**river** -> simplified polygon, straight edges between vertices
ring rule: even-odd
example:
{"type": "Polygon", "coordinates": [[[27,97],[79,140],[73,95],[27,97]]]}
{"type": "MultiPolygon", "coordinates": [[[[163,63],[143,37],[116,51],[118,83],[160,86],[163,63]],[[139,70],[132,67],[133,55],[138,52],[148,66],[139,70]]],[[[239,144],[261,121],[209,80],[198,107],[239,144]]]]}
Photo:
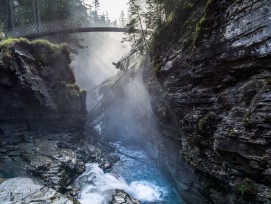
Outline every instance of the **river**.
{"type": "Polygon", "coordinates": [[[131,197],[138,200],[143,204],[153,203],[180,204],[182,203],[180,198],[179,198],[173,185],[161,170],[154,160],[153,161],[143,149],[137,146],[130,145],[120,142],[115,142],[110,145],[115,147],[118,152],[120,159],[113,167],[112,171],[106,173],[96,164],[91,163],[87,164],[87,168],[84,174],[79,177],[77,183],[81,190],[79,197],[79,201],[83,204],[107,204],[111,200],[113,191],[116,189],[125,190],[131,197]]]}

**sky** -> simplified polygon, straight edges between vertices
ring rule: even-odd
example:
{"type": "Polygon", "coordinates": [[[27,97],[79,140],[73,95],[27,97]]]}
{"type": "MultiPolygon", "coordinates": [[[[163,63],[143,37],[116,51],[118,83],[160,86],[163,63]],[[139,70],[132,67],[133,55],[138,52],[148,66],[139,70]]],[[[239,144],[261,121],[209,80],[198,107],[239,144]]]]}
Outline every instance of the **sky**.
{"type": "Polygon", "coordinates": [[[127,6],[128,0],[99,0],[100,4],[100,14],[106,13],[106,10],[108,13],[110,18],[112,19],[116,19],[120,18],[121,11],[123,10],[125,13],[126,16],[128,9],[128,4],[127,6]]]}

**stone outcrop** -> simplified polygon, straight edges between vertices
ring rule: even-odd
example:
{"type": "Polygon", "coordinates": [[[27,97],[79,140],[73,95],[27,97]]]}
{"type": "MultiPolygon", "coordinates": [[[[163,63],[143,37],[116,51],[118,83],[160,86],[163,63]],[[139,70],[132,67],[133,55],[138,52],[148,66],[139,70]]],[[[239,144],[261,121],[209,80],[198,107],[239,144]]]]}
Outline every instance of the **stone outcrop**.
{"type": "Polygon", "coordinates": [[[130,197],[125,191],[121,190],[115,190],[115,194],[113,194],[112,199],[113,200],[109,203],[112,204],[140,204],[140,202],[130,197]]]}
{"type": "Polygon", "coordinates": [[[61,194],[54,190],[55,189],[48,188],[44,186],[39,182],[33,179],[27,178],[13,178],[15,179],[10,179],[0,184],[0,202],[1,204],[22,203],[30,203],[63,204],[79,204],[79,202],[61,194]]]}
{"type": "Polygon", "coordinates": [[[17,189],[24,197],[11,194],[7,194],[5,199],[14,202],[21,198],[27,203],[37,202],[42,203],[71,203],[70,199],[64,198],[59,192],[71,197],[76,197],[79,190],[74,184],[76,177],[84,172],[86,162],[96,162],[104,170],[109,170],[115,160],[110,157],[102,150],[94,145],[90,135],[94,134],[90,128],[86,134],[84,129],[87,116],[86,105],[86,92],[77,85],[73,72],[69,65],[71,61],[67,45],[55,45],[43,40],[31,41],[24,39],[7,39],[0,43],[0,156],[0,182],[4,181],[9,178],[20,177],[36,177],[43,181],[42,186],[32,184],[32,179],[13,179],[3,183],[1,187],[6,188],[2,195],[17,189]],[[33,197],[22,191],[24,187],[34,192],[33,197]],[[22,187],[18,186],[20,182],[26,182],[22,187]]]}
{"type": "Polygon", "coordinates": [[[0,157],[1,161],[0,172],[0,177],[6,178],[10,178],[18,176],[31,176],[30,174],[42,178],[46,186],[61,192],[66,191],[66,187],[71,184],[75,177],[84,171],[84,164],[90,157],[84,156],[89,153],[87,150],[87,141],[83,132],[86,118],[86,92],[80,89],[76,83],[73,72],[69,65],[71,62],[67,46],[63,45],[53,45],[46,41],[39,40],[31,42],[25,39],[7,39],[0,43],[0,115],[0,157]]]}
{"type": "Polygon", "coordinates": [[[37,140],[32,143],[20,143],[20,150],[21,156],[29,165],[28,169],[30,170],[32,174],[41,178],[45,181],[46,185],[47,186],[63,192],[65,189],[71,182],[74,175],[78,175],[84,172],[85,169],[84,162],[78,159],[76,153],[70,149],[59,148],[56,141],[41,140],[37,140]]]}
{"type": "MultiPolygon", "coordinates": [[[[271,102],[270,98],[271,94],[271,45],[270,33],[271,29],[271,9],[269,0],[255,0],[215,1],[197,1],[178,12],[171,22],[166,25],[155,37],[155,41],[151,55],[152,65],[145,72],[146,85],[153,99],[153,108],[160,121],[160,126],[163,133],[165,147],[173,143],[179,144],[174,153],[179,155],[199,173],[203,180],[202,191],[213,203],[271,203],[271,188],[270,184],[271,174],[271,165],[270,161],[271,151],[271,128],[270,124],[271,102]]],[[[176,176],[176,180],[183,179],[176,176]]]]}
{"type": "Polygon", "coordinates": [[[0,111],[1,131],[2,135],[16,131],[21,133],[38,130],[69,132],[74,131],[83,130],[86,117],[86,92],[81,90],[77,84],[72,70],[69,64],[71,62],[67,46],[63,45],[53,45],[45,41],[36,41],[30,42],[24,39],[10,40],[8,39],[0,45],[1,52],[0,67],[0,95],[2,100],[0,101],[1,113],[0,111]],[[9,126],[12,121],[12,127],[9,126]]]}

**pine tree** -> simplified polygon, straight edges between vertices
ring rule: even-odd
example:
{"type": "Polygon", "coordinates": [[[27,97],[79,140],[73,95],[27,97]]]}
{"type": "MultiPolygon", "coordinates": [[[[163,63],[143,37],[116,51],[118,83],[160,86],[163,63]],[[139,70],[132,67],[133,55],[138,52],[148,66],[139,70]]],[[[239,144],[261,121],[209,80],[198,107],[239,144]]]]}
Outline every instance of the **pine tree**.
{"type": "Polygon", "coordinates": [[[127,41],[132,43],[132,48],[134,49],[130,52],[134,52],[134,50],[137,50],[141,52],[142,53],[144,53],[144,48],[147,48],[147,44],[146,39],[147,38],[146,34],[144,30],[145,29],[143,26],[143,20],[144,13],[142,10],[142,9],[136,0],[130,0],[129,3],[129,23],[126,25],[128,29],[128,35],[127,37],[123,39],[123,42],[127,41]],[[134,32],[137,30],[141,30],[141,32],[140,33],[134,32]]]}
{"type": "Polygon", "coordinates": [[[120,16],[120,26],[123,27],[125,26],[125,18],[124,20],[125,16],[124,12],[122,9],[120,16]]]}

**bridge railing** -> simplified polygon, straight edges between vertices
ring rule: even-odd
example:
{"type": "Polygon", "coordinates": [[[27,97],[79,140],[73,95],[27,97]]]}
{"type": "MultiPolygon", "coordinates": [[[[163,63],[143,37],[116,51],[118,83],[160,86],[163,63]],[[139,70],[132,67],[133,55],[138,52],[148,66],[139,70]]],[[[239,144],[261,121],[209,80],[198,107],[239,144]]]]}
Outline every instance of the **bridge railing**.
{"type": "Polygon", "coordinates": [[[117,19],[113,21],[97,19],[86,20],[72,19],[58,19],[60,20],[55,20],[42,22],[39,24],[33,24],[15,27],[11,29],[6,29],[5,32],[6,37],[18,37],[27,36],[33,34],[46,33],[55,32],[72,29],[86,28],[93,27],[108,27],[125,28],[125,27],[128,22],[126,19],[117,19]]]}

